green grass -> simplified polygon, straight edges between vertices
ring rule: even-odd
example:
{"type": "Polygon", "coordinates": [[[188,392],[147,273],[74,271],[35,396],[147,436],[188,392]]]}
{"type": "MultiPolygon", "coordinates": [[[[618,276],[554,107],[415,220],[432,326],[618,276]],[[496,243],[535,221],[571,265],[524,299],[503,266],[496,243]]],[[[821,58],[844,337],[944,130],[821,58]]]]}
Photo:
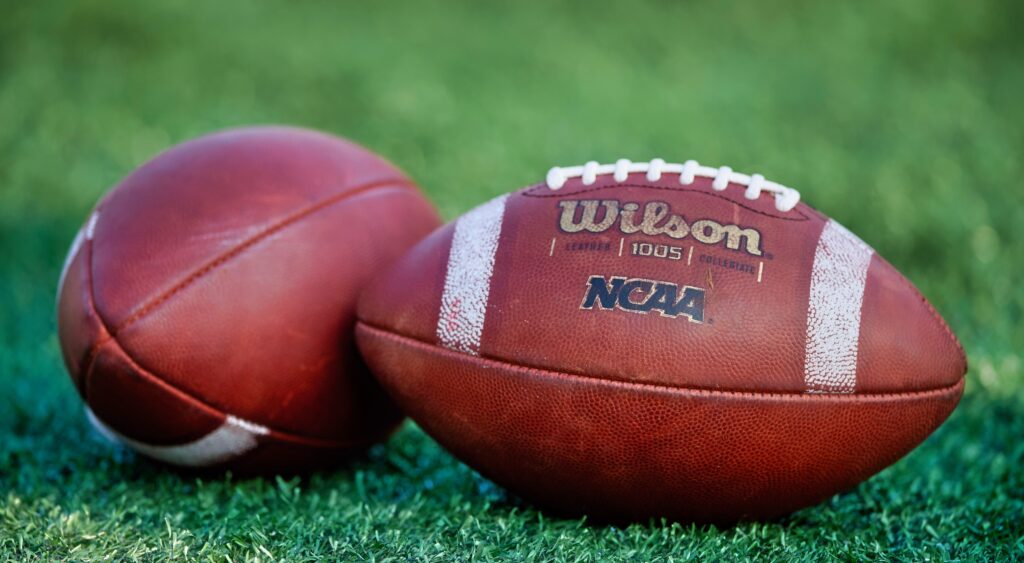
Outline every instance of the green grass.
{"type": "Polygon", "coordinates": [[[606,3],[522,4],[515,10],[474,3],[262,3],[233,1],[197,3],[9,2],[0,14],[0,560],[133,558],[276,559],[653,559],[1024,559],[1024,167],[1024,43],[1021,2],[911,0],[843,5],[831,2],[606,3]],[[550,165],[658,156],[730,165],[800,188],[805,199],[858,233],[912,279],[941,311],[965,344],[971,365],[965,399],[946,425],[908,457],[857,488],[781,521],[720,529],[654,522],[618,528],[546,516],[473,473],[412,426],[349,467],[299,480],[198,479],[180,476],[100,441],[86,427],[76,395],[62,369],[54,333],[53,292],[65,250],[96,197],[134,167],[172,143],[225,126],[266,122],[302,124],[349,136],[386,155],[416,177],[449,219],[490,196],[539,180],[550,165]]]}

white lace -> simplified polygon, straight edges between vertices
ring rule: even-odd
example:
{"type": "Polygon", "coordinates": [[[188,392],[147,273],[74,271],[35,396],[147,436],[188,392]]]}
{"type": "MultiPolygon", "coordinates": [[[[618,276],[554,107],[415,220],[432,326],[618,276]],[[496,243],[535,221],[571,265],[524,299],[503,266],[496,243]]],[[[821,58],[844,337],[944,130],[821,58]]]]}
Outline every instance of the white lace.
{"type": "Polygon", "coordinates": [[[684,185],[692,184],[696,176],[713,178],[712,189],[723,192],[730,183],[747,186],[744,195],[746,199],[755,200],[764,192],[774,194],[776,210],[786,212],[792,210],[800,200],[800,193],[796,190],[767,180],[760,174],[747,175],[735,172],[728,166],[717,168],[699,165],[695,160],[689,160],[682,164],[667,163],[662,159],[656,158],[648,162],[632,162],[626,159],[620,159],[613,164],[600,164],[593,160],[581,166],[551,168],[546,177],[547,186],[552,190],[559,190],[570,177],[581,177],[583,185],[592,185],[598,175],[612,174],[616,182],[624,182],[630,173],[645,172],[648,181],[658,181],[664,173],[679,174],[679,184],[684,185]]]}

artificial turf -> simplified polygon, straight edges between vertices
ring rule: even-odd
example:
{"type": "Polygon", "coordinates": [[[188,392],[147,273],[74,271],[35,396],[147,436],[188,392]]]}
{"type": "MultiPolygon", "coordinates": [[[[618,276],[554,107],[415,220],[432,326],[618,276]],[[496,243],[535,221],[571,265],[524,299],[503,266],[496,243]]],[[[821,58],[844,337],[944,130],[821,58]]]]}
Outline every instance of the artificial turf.
{"type": "Polygon", "coordinates": [[[0,560],[201,559],[629,560],[708,559],[1024,559],[1024,371],[1020,354],[1024,339],[1024,34],[1024,4],[1014,1],[789,2],[625,3],[294,3],[229,1],[201,3],[7,2],[0,12],[0,560]],[[545,515],[467,469],[412,425],[353,464],[300,479],[237,480],[229,476],[185,477],[107,444],[90,431],[61,363],[55,335],[53,295],[64,252],[96,198],[135,166],[172,144],[216,128],[266,122],[306,125],[349,136],[392,159],[419,181],[448,219],[497,194],[541,179],[548,167],[624,157],[724,164],[799,188],[805,200],[857,232],[920,287],[963,340],[970,362],[966,394],[949,421],[912,454],[859,487],[780,521],[719,528],[657,522],[615,527],[545,515]]]}

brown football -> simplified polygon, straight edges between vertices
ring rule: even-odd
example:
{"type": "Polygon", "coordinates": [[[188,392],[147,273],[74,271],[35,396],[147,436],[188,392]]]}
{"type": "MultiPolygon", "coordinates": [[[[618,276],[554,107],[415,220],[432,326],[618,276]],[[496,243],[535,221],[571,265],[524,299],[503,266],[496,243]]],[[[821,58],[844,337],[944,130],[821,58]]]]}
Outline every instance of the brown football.
{"type": "Polygon", "coordinates": [[[369,288],[360,301],[356,337],[368,364],[401,407],[430,434],[466,463],[527,499],[561,512],[621,520],[653,517],[718,522],[775,517],[821,501],[860,482],[908,453],[948,417],[962,394],[966,362],[961,347],[943,320],[907,279],[842,225],[799,201],[798,192],[753,174],[659,160],[551,169],[546,182],[491,200],[430,235],[369,288]]]}
{"type": "Polygon", "coordinates": [[[102,432],[157,460],[190,467],[231,467],[244,472],[295,471],[330,460],[386,437],[402,416],[375,383],[357,353],[352,333],[356,300],[367,279],[440,224],[435,211],[411,180],[381,158],[349,141],[297,128],[264,127],[231,130],[210,135],[170,148],[130,174],[99,202],[72,246],[59,286],[58,313],[59,336],[67,369],[86,404],[88,417],[102,432]]]}

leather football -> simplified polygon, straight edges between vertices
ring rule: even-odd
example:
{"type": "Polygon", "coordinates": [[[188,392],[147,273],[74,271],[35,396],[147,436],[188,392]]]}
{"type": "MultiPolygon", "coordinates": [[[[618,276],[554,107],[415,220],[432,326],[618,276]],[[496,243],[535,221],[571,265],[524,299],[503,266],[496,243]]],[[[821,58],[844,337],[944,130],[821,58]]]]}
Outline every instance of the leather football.
{"type": "Polygon", "coordinates": [[[431,234],[370,287],[360,301],[356,332],[361,351],[382,385],[419,425],[465,463],[524,498],[561,513],[619,521],[664,517],[683,521],[722,522],[775,517],[824,500],[885,468],[919,444],[948,417],[962,395],[966,362],[961,346],[938,314],[907,279],[844,226],[799,201],[799,192],[763,178],[690,162],[675,165],[658,160],[551,169],[545,182],[493,199],[431,234]]]}
{"type": "Polygon", "coordinates": [[[92,422],[104,433],[157,460],[186,467],[232,468],[243,473],[300,470],[342,457],[387,436],[401,420],[400,412],[375,382],[358,355],[353,334],[357,298],[368,279],[440,224],[435,210],[407,177],[372,152],[337,137],[295,128],[265,127],[231,130],[202,137],[169,149],[133,172],[101,199],[73,244],[59,284],[58,325],[64,361],[92,422]]]}

